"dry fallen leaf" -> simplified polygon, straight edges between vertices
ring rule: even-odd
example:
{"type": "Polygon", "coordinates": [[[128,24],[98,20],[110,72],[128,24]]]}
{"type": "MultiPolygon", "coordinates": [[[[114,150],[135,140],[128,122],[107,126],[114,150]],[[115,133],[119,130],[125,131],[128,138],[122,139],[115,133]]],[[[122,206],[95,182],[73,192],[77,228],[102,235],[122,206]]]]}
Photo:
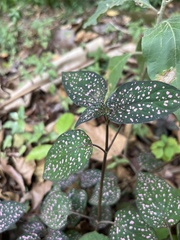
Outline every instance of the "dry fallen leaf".
{"type": "Polygon", "coordinates": [[[20,188],[23,193],[25,192],[25,187],[23,179],[21,175],[17,172],[15,168],[14,168],[10,165],[8,165],[8,163],[6,159],[1,159],[0,161],[2,168],[3,171],[8,175],[18,184],[20,188]]]}
{"type": "Polygon", "coordinates": [[[35,170],[34,175],[36,177],[36,181],[39,182],[43,182],[44,181],[43,177],[44,167],[45,161],[43,160],[39,160],[41,161],[37,161],[36,164],[37,165],[35,170]]]}
{"type": "MultiPolygon", "coordinates": [[[[103,124],[97,127],[98,126],[94,126],[94,122],[93,121],[89,121],[80,125],[80,128],[84,130],[90,138],[93,144],[94,144],[98,145],[104,149],[105,143],[105,124],[103,124]]],[[[125,147],[127,142],[127,138],[120,134],[119,133],[111,148],[108,154],[107,159],[108,160],[112,159],[113,156],[117,156],[121,154],[125,147]]],[[[94,147],[93,151],[92,158],[98,161],[102,161],[103,159],[103,155],[104,153],[98,148],[94,147]]],[[[116,132],[111,128],[109,128],[109,143],[111,143],[111,141],[113,138],[116,132]]]]}
{"type": "Polygon", "coordinates": [[[0,199],[3,200],[9,201],[10,200],[18,202],[19,200],[19,195],[13,192],[8,191],[4,192],[3,193],[2,189],[0,189],[0,199]]]}
{"type": "Polygon", "coordinates": [[[25,202],[26,200],[30,200],[32,201],[31,210],[35,210],[41,202],[43,198],[50,190],[52,186],[52,182],[50,181],[45,181],[43,182],[34,184],[30,192],[26,193],[23,197],[22,199],[21,197],[21,202],[25,202]]]}
{"type": "Polygon", "coordinates": [[[78,32],[75,38],[75,42],[80,43],[80,42],[84,42],[84,43],[89,41],[97,37],[98,35],[97,33],[91,32],[90,31],[86,32],[85,30],[82,30],[78,32]]]}
{"type": "Polygon", "coordinates": [[[31,183],[31,179],[34,172],[36,168],[36,166],[35,161],[32,161],[26,162],[24,158],[23,157],[19,158],[17,158],[13,157],[13,161],[15,165],[16,170],[21,174],[25,181],[27,185],[30,185],[31,183]]]}

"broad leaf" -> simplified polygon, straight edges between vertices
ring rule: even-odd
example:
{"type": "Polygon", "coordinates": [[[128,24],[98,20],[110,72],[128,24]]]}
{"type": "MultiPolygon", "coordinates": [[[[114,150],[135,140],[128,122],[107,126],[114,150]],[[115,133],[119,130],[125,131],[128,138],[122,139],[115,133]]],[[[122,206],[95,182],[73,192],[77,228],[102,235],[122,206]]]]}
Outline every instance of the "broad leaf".
{"type": "Polygon", "coordinates": [[[75,104],[79,106],[89,107],[90,106],[102,103],[104,103],[104,99],[107,91],[107,88],[105,80],[99,75],[93,72],[85,71],[79,71],[77,72],[63,72],[62,77],[62,79],[63,85],[68,95],[75,104]]]}
{"type": "Polygon", "coordinates": [[[25,206],[22,204],[17,202],[9,201],[0,201],[0,233],[4,232],[5,231],[13,224],[17,222],[24,213],[25,211],[25,206]]]}
{"type": "Polygon", "coordinates": [[[33,233],[26,233],[22,235],[17,238],[16,240],[41,240],[41,238],[37,235],[39,234],[33,233]]]}
{"type": "Polygon", "coordinates": [[[135,209],[122,209],[124,210],[119,210],[116,214],[114,226],[112,226],[110,230],[109,239],[114,240],[132,239],[135,240],[142,240],[146,239],[157,240],[153,230],[146,224],[138,213],[135,209]]]}
{"type": "Polygon", "coordinates": [[[114,91],[119,80],[122,76],[122,72],[125,65],[127,61],[131,54],[124,54],[121,56],[117,56],[113,57],[110,59],[107,71],[106,77],[108,80],[108,95],[109,95],[114,91]]]}
{"type": "Polygon", "coordinates": [[[93,231],[95,232],[91,232],[86,234],[82,237],[81,236],[80,240],[106,240],[110,239],[106,236],[102,234],[98,234],[100,233],[93,231]]]}
{"type": "Polygon", "coordinates": [[[178,222],[180,219],[180,198],[176,191],[169,185],[161,179],[151,174],[145,173],[139,173],[137,183],[136,191],[137,201],[137,205],[139,210],[142,215],[143,219],[151,226],[156,228],[165,227],[168,225],[171,226],[178,222]]]}
{"type": "Polygon", "coordinates": [[[107,115],[110,120],[115,123],[119,124],[126,123],[124,124],[131,123],[139,123],[148,122],[160,118],[169,114],[177,110],[180,106],[180,91],[171,85],[156,81],[138,81],[126,83],[119,87],[107,100],[107,105],[110,111],[107,115]]]}
{"type": "MultiPolygon", "coordinates": [[[[83,190],[71,189],[68,194],[68,198],[71,200],[72,204],[72,211],[76,212],[77,213],[83,213],[85,208],[87,204],[87,195],[85,191],[83,190]]],[[[81,217],[75,214],[70,214],[68,218],[68,225],[75,226],[79,221],[81,217]]]]}
{"type": "Polygon", "coordinates": [[[165,77],[171,69],[175,68],[174,75],[171,71],[171,80],[167,82],[169,83],[177,80],[176,87],[180,86],[180,79],[176,79],[177,72],[180,72],[180,68],[176,66],[180,63],[180,37],[179,39],[180,33],[180,16],[175,16],[164,21],[157,25],[153,28],[146,30],[142,39],[142,49],[144,57],[147,63],[148,74],[152,80],[157,79],[159,74],[165,77]]]}
{"type": "Polygon", "coordinates": [[[70,175],[84,169],[87,165],[89,159],[92,153],[92,149],[93,149],[91,140],[85,132],[81,130],[71,130],[59,136],[59,137],[48,152],[47,157],[45,163],[44,178],[47,179],[54,181],[58,181],[60,179],[66,179],[70,175]]]}
{"type": "Polygon", "coordinates": [[[98,4],[98,6],[95,12],[88,20],[84,25],[83,27],[85,28],[91,25],[95,25],[97,24],[97,20],[100,15],[106,12],[113,7],[122,5],[123,3],[127,1],[128,0],[107,0],[104,2],[105,1],[100,1],[98,4]]]}
{"type": "Polygon", "coordinates": [[[135,4],[140,6],[141,7],[155,9],[153,10],[158,11],[150,4],[149,0],[134,0],[135,4]]]}
{"type": "MultiPolygon", "coordinates": [[[[114,175],[110,176],[106,175],[104,179],[103,186],[102,203],[102,205],[106,206],[115,204],[119,199],[120,197],[120,189],[117,182],[117,179],[115,179],[114,175]]],[[[95,187],[92,195],[89,201],[90,204],[97,206],[98,204],[99,199],[100,183],[97,183],[95,187]]]]}
{"type": "Polygon", "coordinates": [[[40,217],[43,222],[49,227],[56,230],[61,228],[65,226],[67,222],[67,218],[70,213],[71,203],[71,202],[61,191],[57,190],[58,191],[53,191],[48,194],[44,201],[42,205],[40,217]]]}
{"type": "Polygon", "coordinates": [[[41,160],[45,158],[48,152],[52,145],[48,144],[43,144],[45,145],[40,145],[33,148],[29,153],[26,158],[26,161],[35,160],[41,160]]]}
{"type": "Polygon", "coordinates": [[[73,229],[69,229],[71,230],[66,231],[66,234],[70,240],[79,240],[81,236],[81,234],[77,231],[73,229]]]}
{"type": "Polygon", "coordinates": [[[98,182],[100,181],[101,175],[101,171],[97,169],[90,169],[83,171],[83,173],[81,175],[81,187],[84,188],[88,188],[93,186],[98,182]]]}
{"type": "Polygon", "coordinates": [[[139,166],[140,164],[141,169],[149,171],[149,172],[152,171],[159,169],[164,166],[164,162],[155,158],[155,156],[151,153],[145,152],[147,153],[141,153],[137,160],[138,160],[139,166]]]}

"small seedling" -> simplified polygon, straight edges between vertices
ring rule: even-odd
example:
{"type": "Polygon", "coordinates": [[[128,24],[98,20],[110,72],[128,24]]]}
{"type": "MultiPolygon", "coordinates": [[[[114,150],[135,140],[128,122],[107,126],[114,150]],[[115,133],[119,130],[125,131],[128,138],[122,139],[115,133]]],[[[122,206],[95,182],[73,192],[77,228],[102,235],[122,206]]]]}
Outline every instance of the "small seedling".
{"type": "MultiPolygon", "coordinates": [[[[97,208],[97,223],[102,224],[104,213],[103,207],[107,208],[116,203],[119,199],[121,194],[116,177],[105,173],[105,167],[108,153],[115,139],[121,128],[121,124],[132,123],[141,123],[151,121],[171,113],[179,108],[180,100],[180,91],[174,87],[164,83],[156,81],[143,82],[143,81],[126,83],[116,89],[106,100],[107,88],[105,80],[100,76],[94,72],[83,71],[73,72],[63,73],[62,81],[65,89],[69,96],[75,104],[86,108],[75,125],[76,127],[85,122],[103,115],[106,123],[105,149],[93,144],[88,136],[84,131],[77,129],[68,131],[59,136],[59,137],[49,151],[46,159],[44,173],[44,178],[57,182],[67,178],[72,174],[82,174],[82,180],[84,175],[88,179],[88,175],[81,173],[87,166],[92,153],[93,147],[98,147],[103,151],[104,155],[100,182],[98,182],[99,177],[99,173],[91,173],[95,181],[95,187],[91,197],[88,202],[97,208]],[[120,125],[111,143],[109,143],[109,123],[112,122],[120,125]]],[[[137,205],[139,210],[142,215],[133,210],[123,210],[121,213],[117,212],[114,226],[110,231],[109,239],[122,239],[125,235],[135,239],[145,239],[143,238],[157,239],[156,235],[152,228],[169,227],[175,224],[179,221],[180,210],[178,206],[180,202],[178,194],[168,185],[164,181],[149,174],[140,173],[139,176],[136,190],[137,194],[137,205]],[[156,202],[156,199],[160,199],[169,194],[171,194],[171,199],[167,197],[166,203],[156,202]],[[171,201],[170,209],[165,209],[171,201]],[[153,218],[155,222],[155,216],[157,219],[157,224],[153,223],[153,218]],[[149,185],[153,189],[148,189],[149,185]],[[163,213],[163,215],[159,214],[159,211],[163,213]]],[[[69,208],[69,201],[67,206],[55,202],[55,209],[59,209],[59,214],[58,221],[64,226],[67,222],[68,215],[72,214],[71,210],[75,207],[69,208]],[[64,215],[63,209],[68,207],[70,213],[66,212],[66,218],[64,215]]],[[[49,220],[44,216],[47,225],[51,226],[52,219],[57,218],[57,212],[53,212],[49,220]]],[[[46,209],[46,202],[43,202],[43,209],[46,209]]],[[[48,201],[53,201],[49,194],[48,201]]],[[[69,198],[73,201],[70,193],[69,198]]]]}

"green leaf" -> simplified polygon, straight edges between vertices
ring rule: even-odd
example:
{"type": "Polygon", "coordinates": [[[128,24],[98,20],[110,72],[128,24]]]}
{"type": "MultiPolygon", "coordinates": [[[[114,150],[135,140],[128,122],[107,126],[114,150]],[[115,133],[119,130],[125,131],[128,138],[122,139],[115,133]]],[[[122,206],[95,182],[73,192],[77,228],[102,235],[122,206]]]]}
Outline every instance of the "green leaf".
{"type": "Polygon", "coordinates": [[[124,209],[116,212],[115,221],[114,227],[113,225],[110,230],[109,239],[114,240],[125,239],[142,240],[146,239],[157,240],[157,239],[152,229],[146,224],[138,213],[135,209],[124,209]]]}
{"type": "Polygon", "coordinates": [[[74,122],[74,115],[71,113],[64,113],[64,114],[60,116],[56,122],[55,127],[55,132],[59,134],[61,134],[65,132],[71,128],[74,122]]]}
{"type": "Polygon", "coordinates": [[[79,240],[81,236],[81,234],[77,231],[73,229],[69,229],[71,230],[66,231],[66,234],[70,240],[79,240]]]}
{"type": "Polygon", "coordinates": [[[158,11],[150,4],[149,0],[134,0],[135,4],[140,6],[141,7],[146,8],[150,8],[156,11],[158,11]]]}
{"type": "Polygon", "coordinates": [[[98,182],[100,181],[101,175],[101,171],[97,169],[90,169],[83,171],[81,175],[81,187],[84,188],[88,188],[93,186],[98,182]]]}
{"type": "Polygon", "coordinates": [[[26,233],[22,235],[17,238],[16,240],[41,240],[41,238],[35,233],[26,233]]]}
{"type": "Polygon", "coordinates": [[[86,233],[88,234],[82,235],[84,236],[79,239],[81,240],[108,240],[109,238],[102,234],[100,234],[94,231],[95,232],[86,233]]]}
{"type": "Polygon", "coordinates": [[[95,12],[88,20],[84,25],[83,27],[85,28],[91,25],[95,25],[97,24],[97,20],[100,15],[106,12],[113,7],[122,5],[123,3],[127,1],[128,0],[107,0],[104,2],[105,1],[100,1],[98,4],[98,6],[95,12]]]}
{"type": "Polygon", "coordinates": [[[60,135],[51,148],[48,153],[47,156],[45,163],[44,178],[47,179],[54,181],[58,181],[59,179],[63,179],[68,178],[68,176],[79,171],[84,169],[87,165],[88,161],[91,156],[92,152],[93,149],[91,140],[85,132],[81,130],[71,130],[61,135],[60,135]]]}
{"type": "Polygon", "coordinates": [[[146,30],[142,39],[142,49],[144,57],[147,63],[147,68],[149,76],[152,80],[157,79],[161,80],[167,83],[173,83],[174,86],[179,87],[180,85],[180,78],[176,78],[180,73],[180,67],[179,69],[180,61],[180,37],[179,39],[180,33],[180,16],[174,16],[164,21],[157,25],[153,28],[146,30]]]}
{"type": "Polygon", "coordinates": [[[110,58],[109,64],[108,67],[106,77],[108,80],[108,95],[109,95],[114,91],[119,80],[122,76],[122,72],[125,65],[128,59],[131,55],[132,54],[124,54],[121,56],[117,56],[110,58]]]}
{"type": "MultiPolygon", "coordinates": [[[[108,223],[103,222],[99,223],[98,224],[97,218],[98,220],[98,207],[96,206],[92,206],[91,210],[90,215],[92,218],[92,220],[90,220],[90,224],[95,228],[93,229],[101,229],[106,227],[110,224],[108,223]]],[[[112,210],[110,206],[102,206],[101,211],[101,220],[104,221],[112,221],[112,210]]]]}
{"type": "Polygon", "coordinates": [[[165,227],[168,225],[171,226],[177,223],[180,219],[180,198],[176,191],[169,185],[161,179],[148,173],[139,173],[136,188],[137,206],[144,220],[151,226],[156,228],[165,227]]]}
{"type": "Polygon", "coordinates": [[[76,72],[63,72],[62,75],[62,79],[63,85],[68,95],[71,99],[76,105],[81,106],[88,107],[98,103],[103,103],[107,90],[107,88],[105,80],[99,75],[93,72],[85,71],[80,71],[76,72]]]}
{"type": "Polygon", "coordinates": [[[29,153],[26,158],[26,161],[35,160],[41,160],[45,158],[49,150],[52,146],[53,145],[47,144],[43,144],[45,145],[40,145],[33,148],[29,153]]]}
{"type": "Polygon", "coordinates": [[[45,240],[71,240],[68,238],[69,237],[65,235],[64,232],[63,232],[59,230],[54,230],[50,229],[48,234],[45,238],[45,240]]]}
{"type": "Polygon", "coordinates": [[[180,106],[180,91],[171,85],[156,81],[137,81],[133,82],[126,83],[119,87],[107,100],[107,107],[111,110],[107,114],[108,118],[113,122],[119,124],[126,123],[124,124],[131,123],[139,123],[148,122],[159,118],[167,115],[177,110],[180,106]]]}
{"type": "MultiPolygon", "coordinates": [[[[72,204],[72,211],[76,212],[77,213],[83,213],[85,208],[86,208],[87,202],[87,193],[83,190],[71,189],[68,193],[68,198],[71,200],[72,204]]],[[[75,226],[79,221],[81,217],[77,215],[73,214],[70,214],[68,218],[68,225],[75,226]]]]}
{"type": "Polygon", "coordinates": [[[88,121],[93,118],[96,118],[100,116],[105,114],[106,108],[104,104],[104,102],[105,96],[107,92],[107,88],[105,80],[100,76],[97,74],[93,72],[85,71],[79,71],[77,72],[71,72],[63,73],[62,75],[62,79],[63,85],[68,95],[75,104],[84,107],[88,107],[85,111],[81,116],[79,120],[76,124],[76,127],[80,124],[84,122],[88,121]]]}
{"type": "Polygon", "coordinates": [[[53,191],[48,194],[44,201],[42,205],[40,217],[43,222],[49,227],[56,230],[61,228],[65,226],[67,222],[67,218],[70,213],[71,203],[71,202],[61,191],[57,190],[58,191],[53,191]]]}
{"type": "MultiPolygon", "coordinates": [[[[104,179],[103,186],[102,202],[101,204],[105,206],[109,205],[113,205],[114,204],[119,200],[120,196],[120,189],[117,183],[117,179],[113,176],[115,175],[106,175],[104,179]]],[[[92,195],[89,201],[90,204],[97,206],[98,204],[99,199],[100,183],[97,183],[95,187],[92,195]]]]}
{"type": "Polygon", "coordinates": [[[17,202],[9,201],[0,201],[0,220],[0,233],[4,232],[5,231],[13,224],[17,222],[24,213],[25,212],[25,208],[23,204],[17,202]]]}
{"type": "Polygon", "coordinates": [[[141,169],[149,171],[153,171],[158,169],[162,167],[164,164],[164,162],[155,158],[155,156],[151,153],[145,152],[147,153],[141,153],[139,157],[138,158],[138,162],[141,168],[141,169]]]}
{"type": "Polygon", "coordinates": [[[100,103],[99,105],[98,103],[95,105],[93,105],[89,107],[82,113],[75,126],[76,127],[81,124],[95,118],[99,117],[106,114],[104,113],[107,111],[105,106],[104,103],[100,103]]]}

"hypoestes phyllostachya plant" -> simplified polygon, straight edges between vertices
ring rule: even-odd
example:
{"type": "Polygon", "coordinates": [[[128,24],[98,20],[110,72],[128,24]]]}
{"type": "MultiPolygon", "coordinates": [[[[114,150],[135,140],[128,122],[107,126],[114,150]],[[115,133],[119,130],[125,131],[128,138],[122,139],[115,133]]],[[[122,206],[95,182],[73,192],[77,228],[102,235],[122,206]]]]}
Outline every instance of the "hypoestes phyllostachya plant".
{"type": "MultiPolygon", "coordinates": [[[[103,220],[102,207],[112,205],[117,202],[120,196],[120,190],[114,177],[108,177],[105,172],[106,159],[109,151],[123,124],[131,123],[132,124],[148,122],[162,117],[177,110],[180,106],[180,90],[168,84],[157,81],[137,81],[125,83],[119,87],[109,96],[107,96],[108,88],[105,80],[96,73],[87,71],[81,71],[77,72],[71,72],[63,73],[62,78],[63,85],[68,95],[76,105],[87,108],[82,114],[76,124],[75,127],[94,118],[104,116],[106,124],[105,147],[103,148],[92,143],[88,135],[81,129],[71,130],[59,136],[59,137],[49,151],[45,163],[44,178],[57,182],[67,178],[74,173],[79,173],[87,167],[94,146],[100,148],[104,154],[100,181],[95,188],[96,195],[93,195],[89,203],[96,206],[98,210],[97,221],[99,224],[103,220]],[[111,143],[108,140],[109,134],[109,126],[110,122],[120,125],[111,143]]],[[[155,232],[151,229],[156,226],[157,228],[164,227],[169,227],[179,221],[180,210],[178,206],[180,203],[179,197],[175,191],[162,180],[150,174],[139,173],[138,176],[136,192],[138,209],[143,215],[139,214],[136,209],[128,209],[117,211],[114,226],[111,228],[109,237],[112,239],[157,239],[155,232]],[[130,228],[122,228],[123,224],[127,224],[130,228]],[[162,202],[156,202],[157,195],[162,202]],[[123,238],[123,236],[128,236],[131,238],[123,238]],[[171,203],[168,201],[171,197],[171,203]],[[155,203],[151,206],[152,201],[155,203]],[[164,200],[164,196],[168,197],[164,200]],[[136,228],[140,229],[137,232],[136,228]]],[[[45,202],[41,217],[43,221],[49,226],[55,229],[58,229],[66,225],[67,218],[71,213],[71,204],[68,197],[67,204],[61,205],[64,200],[64,193],[59,193],[59,189],[57,194],[56,190],[52,199],[50,195],[46,200],[48,208],[48,214],[45,202]],[[59,214],[54,225],[54,211],[58,206],[63,209],[59,214]],[[59,203],[53,199],[55,195],[59,199],[59,203]]]]}

